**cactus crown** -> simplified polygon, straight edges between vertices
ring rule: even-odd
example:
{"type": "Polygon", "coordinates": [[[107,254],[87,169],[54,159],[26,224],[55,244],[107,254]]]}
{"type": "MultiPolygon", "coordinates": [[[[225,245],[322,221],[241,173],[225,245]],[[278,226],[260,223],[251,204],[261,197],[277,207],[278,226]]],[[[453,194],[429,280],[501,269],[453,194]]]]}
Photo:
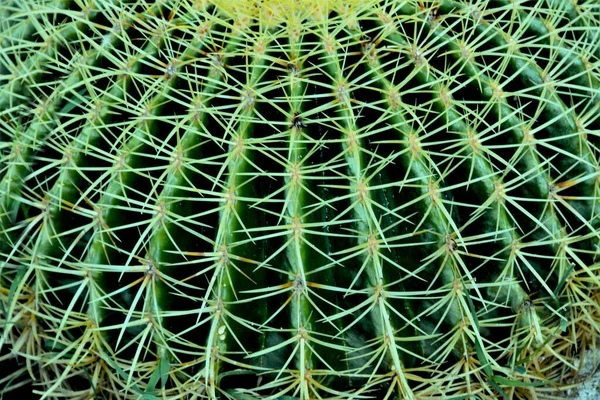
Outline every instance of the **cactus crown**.
{"type": "Polygon", "coordinates": [[[283,1],[5,0],[0,3],[0,348],[0,369],[11,371],[0,383],[6,391],[29,385],[45,398],[333,398],[527,398],[557,390],[575,369],[574,359],[595,341],[600,329],[599,285],[600,219],[600,10],[595,0],[415,0],[283,1]]]}

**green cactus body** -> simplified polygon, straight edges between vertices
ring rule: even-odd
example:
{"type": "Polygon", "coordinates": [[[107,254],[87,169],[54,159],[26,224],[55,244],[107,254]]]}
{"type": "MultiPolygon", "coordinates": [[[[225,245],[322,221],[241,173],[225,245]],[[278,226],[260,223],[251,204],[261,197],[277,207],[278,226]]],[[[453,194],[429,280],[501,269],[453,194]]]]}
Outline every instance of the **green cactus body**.
{"type": "Polygon", "coordinates": [[[532,398],[556,395],[576,372],[575,362],[600,334],[599,278],[600,228],[600,7],[595,0],[328,1],[130,1],[8,0],[0,2],[0,363],[2,393],[33,392],[43,398],[319,399],[532,398]]]}

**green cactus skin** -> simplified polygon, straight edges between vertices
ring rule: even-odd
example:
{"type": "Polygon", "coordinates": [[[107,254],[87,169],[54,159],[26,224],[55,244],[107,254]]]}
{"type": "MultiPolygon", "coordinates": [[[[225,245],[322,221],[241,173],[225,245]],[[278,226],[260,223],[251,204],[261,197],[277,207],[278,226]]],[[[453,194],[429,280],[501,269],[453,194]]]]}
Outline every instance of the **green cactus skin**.
{"type": "Polygon", "coordinates": [[[423,0],[281,1],[0,0],[0,371],[0,394],[33,393],[41,398],[98,399],[539,399],[557,398],[577,371],[574,361],[597,343],[600,321],[600,4],[595,0],[423,0]]]}

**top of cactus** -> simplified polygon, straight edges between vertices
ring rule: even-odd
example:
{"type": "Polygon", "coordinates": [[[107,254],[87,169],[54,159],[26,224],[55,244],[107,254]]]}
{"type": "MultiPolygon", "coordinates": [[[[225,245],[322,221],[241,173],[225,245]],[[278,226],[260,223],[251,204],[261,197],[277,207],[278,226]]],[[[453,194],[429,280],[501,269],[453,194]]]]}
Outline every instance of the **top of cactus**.
{"type": "Polygon", "coordinates": [[[356,9],[361,7],[371,2],[358,0],[327,0],[323,1],[317,0],[241,0],[237,1],[223,0],[209,0],[210,3],[214,5],[241,26],[247,26],[250,21],[255,20],[268,27],[280,25],[284,23],[289,26],[290,25],[300,24],[307,20],[320,21],[325,19],[332,10],[341,15],[351,16],[356,9]]]}

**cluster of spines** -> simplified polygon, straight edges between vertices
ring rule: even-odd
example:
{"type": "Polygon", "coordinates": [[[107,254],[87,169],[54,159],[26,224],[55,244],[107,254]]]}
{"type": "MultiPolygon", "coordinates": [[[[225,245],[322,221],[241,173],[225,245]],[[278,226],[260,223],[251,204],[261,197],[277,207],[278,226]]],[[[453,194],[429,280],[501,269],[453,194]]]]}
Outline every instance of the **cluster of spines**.
{"type": "MultiPolygon", "coordinates": [[[[555,4],[545,21],[517,10],[515,1],[474,3],[380,4],[358,25],[359,10],[301,28],[302,18],[285,26],[266,24],[253,33],[241,33],[249,21],[218,22],[219,10],[205,12],[184,2],[165,15],[166,3],[125,16],[69,66],[65,56],[88,30],[95,33],[95,13],[84,7],[82,15],[45,38],[42,51],[21,59],[21,47],[39,28],[15,15],[2,28],[15,36],[3,37],[3,68],[12,72],[2,94],[4,145],[1,191],[2,216],[3,340],[18,354],[29,354],[27,371],[45,381],[48,393],[76,394],[73,376],[89,375],[95,391],[154,395],[159,381],[166,393],[230,396],[218,383],[237,368],[253,371],[264,381],[248,393],[308,397],[366,396],[383,385],[385,395],[468,393],[489,396],[519,393],[517,378],[520,362],[532,369],[520,379],[545,381],[546,366],[533,356],[539,353],[569,366],[570,350],[559,355],[560,327],[574,337],[568,348],[575,348],[598,330],[591,286],[596,286],[598,182],[597,116],[599,88],[593,19],[583,6],[567,9],[555,4]],[[573,23],[585,33],[575,50],[587,52],[584,60],[567,51],[561,41],[560,15],[579,14],[573,23]],[[412,272],[388,254],[412,246],[436,249],[412,272]],[[403,343],[407,336],[444,344],[428,355],[412,353],[403,343]],[[480,332],[510,324],[516,318],[505,347],[489,342],[480,332]],[[337,273],[356,262],[358,267],[345,286],[327,276],[323,283],[313,280],[320,272],[337,273]],[[363,323],[372,326],[374,337],[351,350],[349,333],[363,323]],[[318,246],[311,240],[334,228],[349,247],[318,246]],[[254,320],[239,313],[246,307],[265,307],[280,295],[287,299],[269,316],[255,311],[254,320]],[[367,381],[363,391],[348,391],[326,381],[337,376],[367,381]],[[419,292],[408,289],[427,267],[436,271],[432,284],[419,292]],[[205,251],[184,248],[171,232],[176,231],[209,245],[205,251]],[[281,337],[273,323],[285,309],[291,316],[282,341],[269,344],[268,339],[281,337]],[[419,320],[439,316],[454,330],[442,336],[440,323],[427,333],[419,320]],[[429,59],[448,48],[445,62],[455,59],[445,74],[429,64],[429,59]],[[478,87],[484,98],[480,103],[455,99],[465,87],[478,87]],[[198,318],[184,332],[170,332],[169,319],[198,318]],[[412,355],[434,372],[428,377],[403,365],[412,355]],[[269,175],[283,185],[259,196],[251,182],[267,185],[269,175]],[[548,71],[541,70],[529,60],[549,48],[548,71]],[[245,348],[240,331],[258,336],[260,351],[245,348]],[[286,348],[291,350],[285,362],[273,368],[268,357],[286,348]],[[184,118],[169,115],[167,104],[192,107],[184,118]],[[413,306],[425,295],[427,306],[411,315],[395,305],[413,306]],[[340,303],[333,315],[322,312],[332,292],[340,303]],[[522,91],[503,93],[502,83],[522,80],[522,91]],[[323,353],[333,352],[347,369],[335,370],[323,353]],[[507,97],[532,101],[535,111],[508,103],[507,97]],[[124,33],[134,30],[150,44],[141,48],[124,33]],[[339,214],[326,222],[310,220],[329,208],[339,214]],[[529,283],[540,289],[538,307],[527,296],[529,283]],[[276,282],[275,273],[286,281],[254,290],[249,282],[276,282]],[[42,84],[42,70],[67,77],[42,84]],[[243,250],[258,245],[268,250],[249,259],[243,250]],[[405,192],[418,193],[417,198],[390,207],[405,192]],[[398,24],[402,14],[416,16],[420,24],[398,24]],[[199,270],[182,278],[178,266],[200,266],[199,270]],[[206,330],[206,344],[189,340],[200,329],[206,330]],[[280,174],[264,169],[253,157],[265,158],[280,174]],[[457,200],[463,190],[476,195],[476,203],[457,200]],[[423,92],[431,99],[418,105],[404,103],[403,98],[424,99],[423,92]],[[198,306],[177,311],[178,297],[198,306]],[[495,253],[480,256],[471,249],[492,246],[495,253]],[[31,75],[20,76],[17,61],[24,60],[31,75]],[[23,124],[9,118],[23,110],[29,110],[23,124]],[[396,76],[412,63],[415,69],[406,79],[396,76]],[[322,188],[348,194],[326,199],[322,188]],[[397,145],[397,152],[375,152],[378,147],[397,145]],[[534,33],[540,40],[531,44],[518,40],[534,33]],[[522,19],[517,31],[506,34],[517,17],[522,19]],[[217,203],[197,214],[195,204],[217,203]],[[90,223],[69,225],[71,214],[81,219],[90,223]],[[546,254],[539,263],[529,246],[546,254]],[[492,230],[472,234],[477,223],[492,230]],[[94,82],[106,78],[109,84],[98,90],[94,82]],[[199,188],[188,175],[209,183],[199,188]],[[492,309],[513,308],[508,317],[492,309]],[[111,283],[108,274],[129,283],[111,283]],[[512,209],[527,217],[520,220],[511,215],[512,209]],[[103,75],[102,60],[113,66],[103,75]],[[542,277],[537,266],[550,263],[542,277]],[[356,93],[371,94],[367,104],[356,93]],[[351,370],[354,360],[368,362],[351,370]],[[486,18],[486,10],[495,16],[491,25],[486,18]],[[476,33],[455,38],[456,31],[476,33]],[[140,239],[124,238],[137,230],[140,239]],[[481,264],[464,261],[479,256],[481,264]],[[389,281],[390,269],[400,277],[389,281]],[[323,153],[334,157],[316,162],[323,153]],[[512,137],[498,145],[498,136],[512,137]],[[481,271],[496,265],[492,275],[481,271]],[[543,205],[529,206],[532,197],[543,205]],[[497,364],[500,355],[511,362],[497,364]],[[364,118],[377,112],[381,119],[364,118]],[[341,299],[359,297],[353,304],[341,299]],[[462,372],[463,379],[447,379],[462,372]],[[276,224],[266,228],[256,221],[276,224]],[[318,258],[323,266],[309,265],[318,258]]],[[[54,17],[74,5],[63,2],[45,8],[54,17]]],[[[119,6],[104,3],[100,10],[116,17],[119,6]]],[[[289,3],[276,7],[289,18],[289,3]]],[[[535,11],[545,2],[524,2],[535,11]]]]}

